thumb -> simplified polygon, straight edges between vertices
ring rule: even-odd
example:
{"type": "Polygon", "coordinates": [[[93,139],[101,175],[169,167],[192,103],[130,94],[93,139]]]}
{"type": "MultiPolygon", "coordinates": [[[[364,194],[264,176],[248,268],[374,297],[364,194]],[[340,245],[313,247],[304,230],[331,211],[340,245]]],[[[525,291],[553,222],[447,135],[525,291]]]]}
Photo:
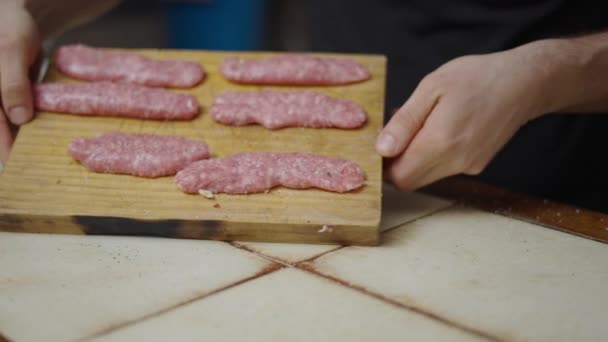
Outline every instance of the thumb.
{"type": "MultiPolygon", "coordinates": [[[[9,124],[5,115],[0,108],[0,168],[1,170],[2,163],[6,162],[8,158],[13,140],[9,124]]],[[[2,173],[0,169],[0,174],[2,173]]]]}
{"type": "Polygon", "coordinates": [[[33,114],[31,87],[28,77],[28,67],[27,44],[24,42],[17,42],[8,48],[0,51],[0,92],[4,111],[12,123],[18,125],[22,124],[30,120],[33,114]]]}
{"type": "Polygon", "coordinates": [[[376,149],[379,154],[384,157],[393,157],[402,153],[419,130],[437,102],[438,96],[425,88],[422,82],[406,102],[392,117],[388,123],[378,136],[376,143],[376,149]]]}

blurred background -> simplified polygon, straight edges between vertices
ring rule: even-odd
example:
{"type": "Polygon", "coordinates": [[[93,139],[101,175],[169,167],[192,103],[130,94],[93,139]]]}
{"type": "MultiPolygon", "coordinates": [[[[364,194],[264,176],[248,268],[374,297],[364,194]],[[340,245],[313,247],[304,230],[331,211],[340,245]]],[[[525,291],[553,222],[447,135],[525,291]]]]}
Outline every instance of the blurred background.
{"type": "Polygon", "coordinates": [[[307,38],[307,11],[306,0],[151,0],[123,0],[122,4],[107,14],[88,24],[62,35],[54,44],[79,43],[109,47],[209,49],[222,50],[278,50],[301,51],[309,50],[307,38]]]}

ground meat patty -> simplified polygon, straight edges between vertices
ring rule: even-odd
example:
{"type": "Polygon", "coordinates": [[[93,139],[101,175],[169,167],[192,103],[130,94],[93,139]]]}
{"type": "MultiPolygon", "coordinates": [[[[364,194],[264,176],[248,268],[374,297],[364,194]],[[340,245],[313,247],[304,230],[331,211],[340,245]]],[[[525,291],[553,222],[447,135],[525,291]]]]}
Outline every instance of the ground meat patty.
{"type": "Polygon", "coordinates": [[[243,194],[263,192],[279,185],[295,189],[317,188],[335,192],[346,192],[359,188],[365,184],[365,174],[358,164],[351,161],[303,153],[287,153],[250,152],[236,154],[228,157],[212,159],[195,162],[176,174],[176,183],[181,190],[187,193],[197,193],[200,189],[216,193],[243,194]]]}
{"type": "Polygon", "coordinates": [[[335,127],[348,129],[360,127],[366,122],[366,112],[358,105],[352,101],[333,98],[316,91],[279,91],[265,90],[258,92],[224,92],[215,98],[210,111],[214,120],[224,124],[237,126],[258,123],[269,129],[275,129],[287,127],[300,127],[323,128],[335,127]]]}
{"type": "Polygon", "coordinates": [[[204,79],[204,70],[200,64],[193,61],[171,60],[158,60],[149,58],[130,52],[122,52],[95,48],[82,45],[67,45],[59,48],[55,56],[55,65],[62,72],[74,78],[89,81],[105,81],[126,82],[149,86],[189,88],[195,86],[204,79]]]}
{"type": "Polygon", "coordinates": [[[68,148],[70,155],[91,171],[103,173],[126,174],[150,178],[173,175],[188,165],[195,161],[208,158],[210,154],[207,145],[201,142],[180,137],[145,134],[128,134],[117,132],[111,132],[92,138],[77,138],[71,141],[68,148]]]}
{"type": "Polygon", "coordinates": [[[346,84],[363,81],[370,78],[369,72],[361,65],[352,59],[344,58],[317,57],[307,55],[288,54],[260,59],[244,59],[236,57],[225,58],[220,67],[222,73],[228,80],[239,83],[254,84],[289,85],[333,85],[346,84]]]}
{"type": "Polygon", "coordinates": [[[195,95],[171,92],[162,88],[154,88],[131,84],[104,82],[93,82],[91,83],[43,83],[34,85],[35,101],[35,106],[38,110],[74,114],[129,117],[145,119],[168,120],[188,120],[194,118],[199,112],[199,105],[195,95]]]}

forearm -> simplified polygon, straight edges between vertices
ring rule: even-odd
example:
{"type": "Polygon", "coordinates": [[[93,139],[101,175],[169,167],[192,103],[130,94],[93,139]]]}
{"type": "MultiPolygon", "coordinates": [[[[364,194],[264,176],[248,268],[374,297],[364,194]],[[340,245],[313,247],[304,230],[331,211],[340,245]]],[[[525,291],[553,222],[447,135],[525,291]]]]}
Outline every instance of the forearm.
{"type": "Polygon", "coordinates": [[[580,37],[542,40],[525,45],[517,49],[528,49],[533,63],[536,67],[542,88],[539,92],[539,99],[543,113],[554,112],[608,112],[608,86],[606,82],[608,78],[608,33],[599,33],[580,37]]]}
{"type": "Polygon", "coordinates": [[[20,6],[27,9],[36,23],[39,32],[42,38],[47,38],[56,36],[68,30],[92,20],[106,12],[118,4],[121,0],[58,0],[54,1],[46,0],[7,0],[7,6],[20,6]]]}

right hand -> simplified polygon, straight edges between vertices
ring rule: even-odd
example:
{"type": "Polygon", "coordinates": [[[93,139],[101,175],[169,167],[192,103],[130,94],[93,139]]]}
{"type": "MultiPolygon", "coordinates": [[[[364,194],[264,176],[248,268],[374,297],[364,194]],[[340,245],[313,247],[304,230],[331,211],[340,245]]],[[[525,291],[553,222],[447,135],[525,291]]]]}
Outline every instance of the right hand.
{"type": "Polygon", "coordinates": [[[386,168],[386,177],[402,190],[412,191],[446,177],[461,173],[476,175],[483,171],[498,152],[526,122],[557,107],[551,95],[556,93],[551,87],[547,58],[538,57],[558,54],[551,44],[536,43],[505,51],[482,55],[470,55],[457,58],[446,63],[423,79],[406,103],[395,113],[378,138],[376,148],[378,153],[393,160],[386,168]]]}
{"type": "Polygon", "coordinates": [[[0,4],[0,126],[0,164],[7,161],[13,139],[10,124],[18,126],[31,120],[33,116],[33,100],[31,86],[28,76],[28,69],[35,62],[40,46],[40,42],[35,22],[27,10],[17,3],[9,1],[8,3],[0,4]]]}

